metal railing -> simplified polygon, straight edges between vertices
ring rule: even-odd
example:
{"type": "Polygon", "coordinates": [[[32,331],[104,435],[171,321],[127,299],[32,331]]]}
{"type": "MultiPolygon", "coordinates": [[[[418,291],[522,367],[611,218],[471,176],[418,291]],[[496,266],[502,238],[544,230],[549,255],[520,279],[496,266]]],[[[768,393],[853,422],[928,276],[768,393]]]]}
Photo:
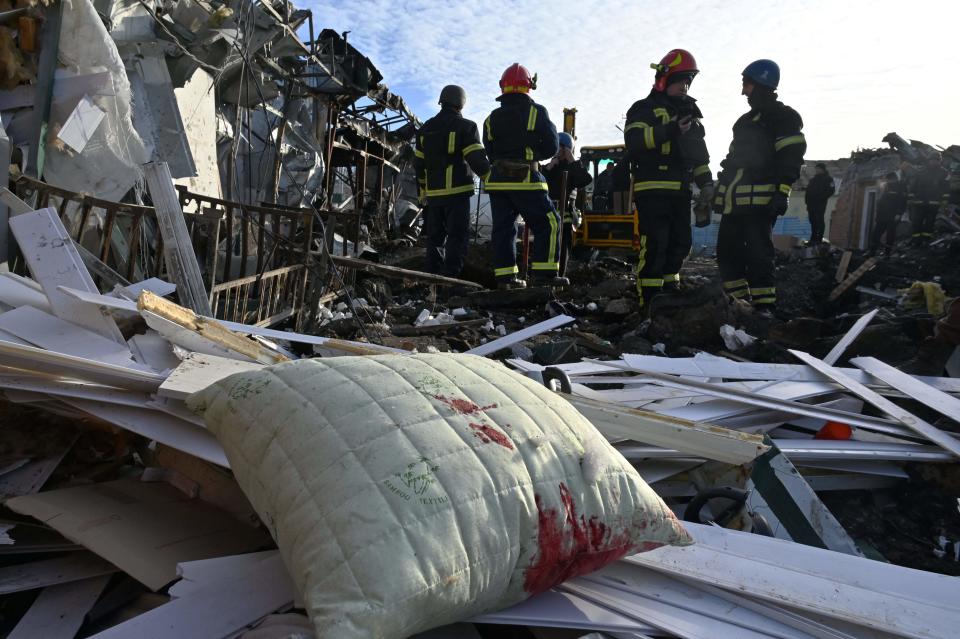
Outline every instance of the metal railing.
{"type": "MultiPolygon", "coordinates": [[[[314,218],[311,210],[245,205],[190,192],[184,187],[178,186],[179,199],[215,317],[222,319],[266,327],[291,317],[299,329],[305,317],[305,297],[310,278],[310,246],[314,218]]],[[[25,176],[15,178],[16,194],[39,208],[54,207],[71,236],[107,265],[131,282],[166,276],[163,255],[163,243],[153,207],[113,202],[60,188],[25,176]]]]}

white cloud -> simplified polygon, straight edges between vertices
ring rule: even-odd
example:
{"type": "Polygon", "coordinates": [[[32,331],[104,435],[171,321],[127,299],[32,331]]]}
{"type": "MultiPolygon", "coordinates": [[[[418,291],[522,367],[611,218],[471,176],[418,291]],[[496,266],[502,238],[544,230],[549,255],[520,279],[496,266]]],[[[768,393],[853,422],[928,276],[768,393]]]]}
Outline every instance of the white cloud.
{"type": "Polygon", "coordinates": [[[651,64],[673,47],[687,48],[696,56],[702,73],[691,89],[703,109],[714,170],[725,153],[734,120],[747,109],[740,94],[740,71],[754,58],[769,57],[782,65],[781,99],[798,110],[804,118],[810,159],[845,157],[855,148],[882,146],[881,138],[889,131],[933,144],[960,143],[960,88],[954,80],[960,61],[960,49],[955,42],[956,5],[947,0],[908,3],[859,0],[806,0],[650,2],[505,1],[466,2],[359,0],[312,3],[317,26],[352,31],[348,39],[376,63],[393,90],[406,98],[423,120],[433,115],[440,88],[452,82],[466,87],[469,99],[465,115],[480,122],[496,106],[500,73],[515,60],[539,74],[539,89],[532,95],[549,109],[554,123],[561,124],[563,107],[577,107],[578,144],[619,143],[623,136],[616,128],[632,102],[645,96],[652,82],[651,64]]]}

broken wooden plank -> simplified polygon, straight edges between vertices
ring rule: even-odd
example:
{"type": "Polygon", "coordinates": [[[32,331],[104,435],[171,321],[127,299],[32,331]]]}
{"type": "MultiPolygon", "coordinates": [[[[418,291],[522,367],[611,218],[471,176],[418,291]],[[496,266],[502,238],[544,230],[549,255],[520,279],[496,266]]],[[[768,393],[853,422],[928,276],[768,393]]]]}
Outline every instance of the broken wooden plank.
{"type": "Polygon", "coordinates": [[[843,354],[859,336],[880,310],[874,309],[874,310],[860,317],[824,358],[823,361],[832,366],[838,362],[843,354]]]}
{"type": "Polygon", "coordinates": [[[485,356],[535,336],[576,321],[576,318],[566,315],[560,315],[525,328],[500,338],[466,351],[467,354],[485,356]]]}
{"type": "Polygon", "coordinates": [[[61,318],[79,325],[125,346],[125,340],[112,317],[63,293],[57,287],[64,286],[95,293],[99,292],[54,208],[47,208],[10,218],[10,227],[19,244],[21,251],[33,277],[42,287],[54,314],[61,318]]]}
{"type": "Polygon", "coordinates": [[[110,579],[110,574],[67,583],[50,586],[43,590],[6,639],[36,639],[42,637],[74,637],[84,621],[85,616],[91,609],[110,579]]]}
{"type": "Polygon", "coordinates": [[[861,357],[850,360],[853,364],[873,376],[881,380],[919,402],[948,417],[956,422],[960,422],[960,400],[934,388],[872,357],[861,357]]]}
{"type": "Polygon", "coordinates": [[[839,265],[834,278],[836,283],[842,283],[846,276],[853,253],[849,250],[843,252],[839,265]]]}
{"type": "Polygon", "coordinates": [[[170,637],[181,639],[210,639],[216,637],[228,637],[271,612],[292,604],[295,594],[295,589],[280,556],[274,555],[255,565],[236,572],[228,579],[212,583],[207,587],[194,591],[190,597],[179,598],[95,635],[89,639],[166,639],[170,637]]]}
{"type": "MultiPolygon", "coordinates": [[[[960,440],[947,434],[919,418],[834,368],[802,351],[790,350],[792,354],[805,363],[813,367],[822,373],[830,377],[855,394],[897,420],[916,433],[960,457],[960,440]]],[[[902,380],[897,376],[888,375],[892,379],[902,380]]]]}
{"type": "Polygon", "coordinates": [[[0,314],[0,329],[16,336],[36,346],[55,352],[62,353],[131,368],[143,368],[132,359],[132,355],[126,345],[121,346],[114,341],[82,328],[78,325],[29,306],[25,306],[0,314]]]}
{"type": "Polygon", "coordinates": [[[242,361],[200,353],[191,353],[175,368],[161,385],[157,395],[162,397],[181,400],[232,374],[262,369],[263,364],[242,361]]]}
{"type": "Polygon", "coordinates": [[[568,401],[608,439],[622,438],[674,449],[690,455],[737,465],[749,462],[764,454],[770,448],[764,444],[761,436],[743,433],[707,424],[666,416],[651,412],[569,395],[560,395],[568,401]]]}
{"type": "Polygon", "coordinates": [[[381,264],[347,256],[339,256],[330,254],[330,259],[335,265],[378,275],[389,278],[396,278],[414,281],[420,283],[438,284],[444,286],[456,286],[474,289],[483,289],[483,286],[475,282],[393,266],[381,264]]]}
{"type": "Polygon", "coordinates": [[[200,315],[209,316],[213,314],[210,306],[209,295],[205,288],[200,268],[192,244],[190,236],[168,166],[166,162],[154,162],[144,165],[144,175],[155,208],[158,225],[163,241],[164,260],[177,288],[179,298],[185,307],[200,315]]]}
{"type": "Polygon", "coordinates": [[[259,344],[230,330],[219,321],[199,316],[189,309],[185,308],[156,295],[144,289],[138,298],[137,307],[140,312],[149,312],[192,332],[229,351],[235,352],[258,362],[272,364],[289,361],[287,357],[279,353],[271,351],[259,344]]]}
{"type": "Polygon", "coordinates": [[[10,500],[5,504],[14,511],[42,521],[63,535],[96,553],[153,590],[161,589],[177,577],[177,563],[250,551],[269,543],[269,536],[260,529],[239,521],[227,513],[196,499],[191,499],[175,488],[164,483],[123,479],[115,481],[43,492],[10,500]]]}
{"type": "Polygon", "coordinates": [[[61,557],[0,568],[0,595],[46,587],[110,574],[117,571],[116,567],[92,552],[79,551],[61,557]]]}
{"type": "Polygon", "coordinates": [[[829,294],[828,301],[833,302],[841,296],[855,284],[869,271],[876,266],[878,262],[878,258],[870,257],[857,269],[852,273],[829,294]]]}
{"type": "MultiPolygon", "coordinates": [[[[406,351],[377,344],[342,340],[260,327],[222,320],[207,318],[218,322],[230,330],[243,335],[255,335],[272,339],[323,346],[330,349],[353,355],[385,354],[392,353],[408,353],[406,351]]],[[[102,308],[128,313],[139,314],[136,303],[129,300],[98,294],[93,294],[64,287],[60,287],[63,292],[85,303],[102,308]]]]}

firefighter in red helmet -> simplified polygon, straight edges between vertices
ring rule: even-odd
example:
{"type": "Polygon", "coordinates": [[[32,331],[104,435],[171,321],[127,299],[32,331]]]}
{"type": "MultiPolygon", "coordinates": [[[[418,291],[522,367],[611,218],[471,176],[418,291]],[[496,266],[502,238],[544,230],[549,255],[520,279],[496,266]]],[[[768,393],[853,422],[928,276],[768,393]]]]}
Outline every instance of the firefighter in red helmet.
{"type": "Polygon", "coordinates": [[[637,289],[641,306],[647,309],[654,296],[665,290],[673,290],[679,287],[680,269],[692,246],[691,215],[692,183],[701,189],[697,204],[698,223],[705,217],[708,222],[713,188],[704,128],[700,122],[702,114],[695,101],[687,92],[698,70],[694,57],[684,49],[673,49],[660,62],[650,65],[656,71],[654,85],[649,95],[633,104],[627,114],[624,136],[634,181],[634,199],[639,214],[640,250],[637,268],[637,289]]]}
{"type": "Polygon", "coordinates": [[[533,235],[530,270],[532,284],[544,286],[562,286],[569,282],[559,276],[559,245],[561,226],[558,214],[548,193],[548,184],[540,170],[539,161],[551,159],[558,152],[558,138],[555,125],[551,122],[546,109],[532,100],[528,93],[536,87],[536,77],[518,63],[513,63],[503,74],[500,80],[501,96],[496,99],[501,103],[484,121],[483,140],[491,165],[491,175],[484,183],[490,199],[495,274],[499,289],[523,288],[527,284],[516,276],[519,271],[516,261],[517,217],[521,216],[533,235]]]}

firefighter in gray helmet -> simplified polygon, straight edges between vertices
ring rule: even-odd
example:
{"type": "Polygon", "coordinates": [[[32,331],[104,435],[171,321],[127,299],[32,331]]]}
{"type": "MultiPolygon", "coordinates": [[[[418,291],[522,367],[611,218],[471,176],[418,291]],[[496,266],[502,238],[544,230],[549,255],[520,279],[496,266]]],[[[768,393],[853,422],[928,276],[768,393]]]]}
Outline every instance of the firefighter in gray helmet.
{"type": "Polygon", "coordinates": [[[447,85],[440,92],[440,112],[424,124],[417,133],[415,160],[420,195],[426,202],[423,233],[426,241],[426,271],[453,277],[459,276],[467,254],[469,242],[469,204],[475,188],[473,174],[485,179],[489,175],[490,165],[479,135],[476,123],[462,117],[461,112],[466,103],[466,94],[463,88],[455,85],[447,85]]]}

